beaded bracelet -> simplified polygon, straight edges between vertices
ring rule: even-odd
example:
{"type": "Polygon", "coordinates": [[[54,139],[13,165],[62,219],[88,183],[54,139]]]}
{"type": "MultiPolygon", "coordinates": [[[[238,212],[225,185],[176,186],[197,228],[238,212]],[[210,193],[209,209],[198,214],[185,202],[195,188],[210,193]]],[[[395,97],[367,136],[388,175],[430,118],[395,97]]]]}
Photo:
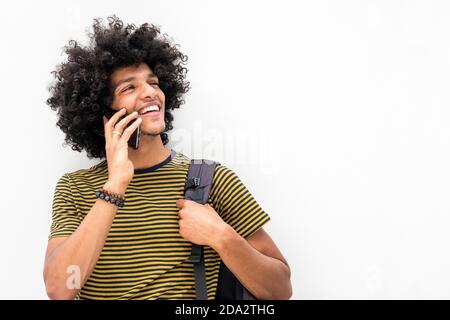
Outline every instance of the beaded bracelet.
{"type": "Polygon", "coordinates": [[[99,189],[101,190],[96,191],[96,198],[99,198],[116,205],[116,206],[120,207],[120,208],[124,206],[125,199],[123,195],[112,193],[104,189],[99,189]]]}

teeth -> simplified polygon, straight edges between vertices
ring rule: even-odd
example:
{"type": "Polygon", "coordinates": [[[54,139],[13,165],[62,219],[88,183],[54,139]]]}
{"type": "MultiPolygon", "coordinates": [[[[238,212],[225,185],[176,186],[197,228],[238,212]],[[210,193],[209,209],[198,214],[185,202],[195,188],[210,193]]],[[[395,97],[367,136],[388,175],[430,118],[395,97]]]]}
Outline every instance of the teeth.
{"type": "Polygon", "coordinates": [[[154,105],[152,106],[146,107],[141,110],[140,110],[139,114],[142,115],[150,111],[158,111],[159,109],[160,108],[156,105],[154,105]]]}

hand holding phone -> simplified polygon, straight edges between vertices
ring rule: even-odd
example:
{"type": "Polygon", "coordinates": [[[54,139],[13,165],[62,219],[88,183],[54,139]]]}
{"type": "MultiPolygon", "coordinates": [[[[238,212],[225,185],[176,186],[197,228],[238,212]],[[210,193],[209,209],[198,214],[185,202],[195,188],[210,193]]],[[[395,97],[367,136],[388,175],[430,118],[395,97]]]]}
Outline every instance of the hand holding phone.
{"type": "Polygon", "coordinates": [[[109,119],[103,116],[106,155],[108,167],[108,187],[112,189],[111,192],[120,193],[124,193],[129,183],[132,179],[134,175],[134,166],[128,156],[128,151],[129,141],[133,132],[135,132],[139,127],[142,120],[136,112],[126,115],[126,109],[122,109],[119,111],[114,113],[109,119]]]}
{"type": "MultiPolygon", "coordinates": [[[[128,141],[128,145],[134,149],[138,149],[140,141],[141,131],[141,126],[139,125],[136,130],[134,130],[130,137],[128,141]]],[[[106,111],[105,115],[109,120],[113,114],[117,112],[115,110],[108,108],[107,113],[106,111]]],[[[126,114],[122,116],[121,116],[119,120],[117,121],[119,122],[127,116],[130,114],[126,114]]],[[[127,123],[126,127],[128,128],[132,123],[131,121],[127,123]]]]}

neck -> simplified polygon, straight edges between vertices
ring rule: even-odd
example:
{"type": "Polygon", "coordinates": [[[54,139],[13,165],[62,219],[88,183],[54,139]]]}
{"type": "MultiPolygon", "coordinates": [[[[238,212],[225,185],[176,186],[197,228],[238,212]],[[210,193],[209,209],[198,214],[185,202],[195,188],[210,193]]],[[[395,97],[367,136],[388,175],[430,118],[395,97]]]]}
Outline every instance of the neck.
{"type": "Polygon", "coordinates": [[[142,134],[141,139],[138,149],[136,150],[128,146],[128,155],[130,160],[133,164],[135,169],[142,169],[150,167],[158,164],[165,160],[170,154],[171,150],[163,145],[160,135],[154,136],[149,136],[142,134]]]}

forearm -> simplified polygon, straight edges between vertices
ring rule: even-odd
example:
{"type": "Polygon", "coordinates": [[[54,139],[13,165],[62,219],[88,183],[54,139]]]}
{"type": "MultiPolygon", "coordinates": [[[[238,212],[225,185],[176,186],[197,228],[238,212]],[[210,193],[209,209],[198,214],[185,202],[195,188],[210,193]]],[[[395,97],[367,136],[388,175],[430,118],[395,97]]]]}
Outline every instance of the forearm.
{"type": "Polygon", "coordinates": [[[45,262],[44,275],[45,282],[49,296],[59,299],[73,299],[84,285],[92,272],[97,262],[103,248],[117,210],[116,205],[110,203],[98,198],[75,232],[62,243],[54,249],[45,262]],[[69,266],[74,266],[81,272],[79,273],[80,287],[72,289],[67,286],[67,280],[72,275],[68,273],[69,266]]]}
{"type": "Polygon", "coordinates": [[[258,299],[289,299],[291,295],[290,270],[288,266],[280,260],[264,255],[254,248],[243,238],[237,234],[229,225],[220,236],[213,247],[218,253],[225,264],[244,286],[258,299]]]}

